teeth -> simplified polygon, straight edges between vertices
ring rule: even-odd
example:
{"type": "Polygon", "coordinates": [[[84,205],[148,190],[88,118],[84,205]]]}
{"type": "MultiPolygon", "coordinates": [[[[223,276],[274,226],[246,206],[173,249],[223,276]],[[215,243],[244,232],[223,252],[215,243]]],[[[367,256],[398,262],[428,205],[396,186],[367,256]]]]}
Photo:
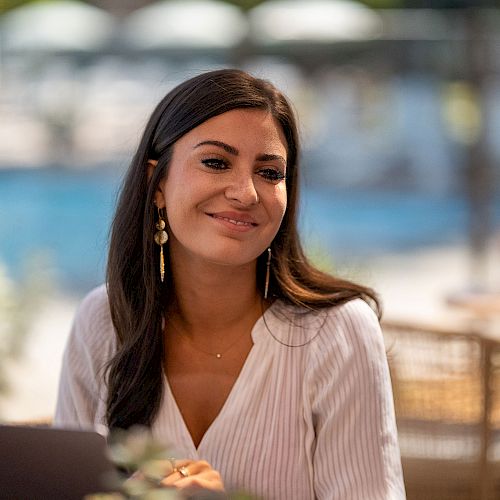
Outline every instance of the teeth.
{"type": "Polygon", "coordinates": [[[239,221],[232,219],[224,217],[214,216],[217,218],[227,221],[236,225],[241,225],[250,226],[253,225],[249,222],[239,221]]]}

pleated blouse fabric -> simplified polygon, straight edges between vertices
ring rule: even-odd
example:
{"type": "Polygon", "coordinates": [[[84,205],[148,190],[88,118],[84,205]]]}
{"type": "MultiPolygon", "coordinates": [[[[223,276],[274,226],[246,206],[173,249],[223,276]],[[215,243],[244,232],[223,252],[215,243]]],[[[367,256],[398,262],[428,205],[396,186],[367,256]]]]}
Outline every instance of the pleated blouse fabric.
{"type": "MultiPolygon", "coordinates": [[[[162,405],[152,429],[154,436],[172,448],[177,458],[204,459],[220,472],[227,490],[244,490],[266,500],[338,500],[388,500],[405,498],[390,380],[383,339],[376,316],[364,301],[357,299],[343,305],[316,312],[302,312],[277,300],[255,324],[252,331],[253,347],[221,411],[196,449],[165,377],[162,405]]],[[[101,286],[89,294],[79,307],[65,351],[54,425],[61,427],[94,428],[105,426],[106,388],[103,377],[103,367],[115,351],[116,343],[105,287],[101,286]]]]}

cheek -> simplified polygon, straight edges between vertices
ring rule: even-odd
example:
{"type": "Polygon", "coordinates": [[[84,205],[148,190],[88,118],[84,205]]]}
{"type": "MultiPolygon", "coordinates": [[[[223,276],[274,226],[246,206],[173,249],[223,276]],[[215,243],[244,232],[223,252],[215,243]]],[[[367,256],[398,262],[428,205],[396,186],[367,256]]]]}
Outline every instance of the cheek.
{"type": "Polygon", "coordinates": [[[199,221],[203,211],[202,208],[203,203],[210,195],[211,191],[204,184],[199,182],[196,178],[191,177],[189,181],[177,179],[176,181],[166,185],[164,192],[166,211],[169,227],[177,232],[182,231],[186,228],[191,229],[195,223],[199,221]]]}
{"type": "Polygon", "coordinates": [[[163,194],[166,210],[166,215],[168,222],[169,228],[175,227],[178,223],[184,219],[188,199],[182,184],[176,184],[172,183],[163,190],[163,194]]]}
{"type": "Polygon", "coordinates": [[[287,196],[286,187],[283,183],[283,185],[278,186],[274,196],[274,205],[276,214],[279,214],[279,220],[280,224],[283,218],[286,211],[287,205],[287,196]]]}
{"type": "Polygon", "coordinates": [[[180,169],[172,169],[169,173],[167,178],[163,186],[163,194],[167,208],[171,211],[176,210],[174,211],[182,210],[183,207],[188,204],[188,200],[190,199],[192,194],[190,189],[191,183],[187,182],[180,169]]]}

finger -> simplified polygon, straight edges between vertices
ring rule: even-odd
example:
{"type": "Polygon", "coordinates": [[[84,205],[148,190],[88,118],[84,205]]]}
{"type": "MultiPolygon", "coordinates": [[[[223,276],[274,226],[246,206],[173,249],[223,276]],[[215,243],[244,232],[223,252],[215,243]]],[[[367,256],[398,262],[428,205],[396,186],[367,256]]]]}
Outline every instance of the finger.
{"type": "Polygon", "coordinates": [[[220,491],[224,491],[224,486],[220,474],[215,470],[211,469],[200,473],[186,477],[182,477],[175,480],[173,474],[170,479],[174,479],[169,485],[179,489],[192,488],[202,488],[220,491]]]}
{"type": "Polygon", "coordinates": [[[191,475],[197,474],[208,470],[212,470],[211,465],[207,461],[201,460],[177,460],[175,463],[175,469],[181,469],[182,467],[186,468],[191,475]]]}
{"type": "MultiPolygon", "coordinates": [[[[171,487],[172,486],[179,487],[179,483],[181,481],[180,485],[189,484],[196,486],[198,480],[213,482],[213,486],[208,483],[208,487],[212,489],[223,489],[223,483],[219,473],[213,469],[209,463],[203,460],[194,461],[192,460],[182,459],[184,460],[176,460],[174,464],[174,471],[161,480],[160,485],[171,487]],[[191,482],[185,480],[193,477],[196,479],[191,482]]],[[[204,482],[202,487],[206,487],[204,482]]]]}
{"type": "Polygon", "coordinates": [[[160,484],[167,486],[171,486],[181,479],[186,478],[193,474],[198,469],[190,470],[189,466],[193,462],[189,461],[177,461],[174,469],[171,473],[161,480],[160,484]]]}
{"type": "Polygon", "coordinates": [[[170,474],[165,474],[165,476],[173,476],[177,479],[184,478],[189,476],[198,474],[202,472],[212,470],[211,465],[207,462],[203,460],[194,461],[194,460],[183,459],[181,460],[176,460],[172,463],[173,469],[170,474]]]}
{"type": "Polygon", "coordinates": [[[197,475],[186,478],[181,479],[175,482],[173,486],[179,490],[190,489],[205,489],[215,491],[224,491],[224,487],[222,482],[219,477],[214,476],[204,477],[201,475],[197,475]]]}
{"type": "Polygon", "coordinates": [[[186,478],[191,475],[189,471],[187,466],[181,466],[176,468],[176,472],[181,475],[182,478],[186,478]]]}

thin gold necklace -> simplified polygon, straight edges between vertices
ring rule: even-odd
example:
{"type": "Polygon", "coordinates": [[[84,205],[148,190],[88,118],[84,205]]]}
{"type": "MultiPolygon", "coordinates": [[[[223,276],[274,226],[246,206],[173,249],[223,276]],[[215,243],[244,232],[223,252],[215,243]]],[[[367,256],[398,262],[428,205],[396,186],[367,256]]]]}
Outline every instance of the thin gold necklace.
{"type": "Polygon", "coordinates": [[[222,351],[211,352],[200,348],[190,339],[188,335],[184,333],[174,326],[172,322],[169,322],[170,326],[182,337],[196,350],[204,354],[220,359],[248,333],[246,331],[235,339],[231,344],[222,351]]]}

